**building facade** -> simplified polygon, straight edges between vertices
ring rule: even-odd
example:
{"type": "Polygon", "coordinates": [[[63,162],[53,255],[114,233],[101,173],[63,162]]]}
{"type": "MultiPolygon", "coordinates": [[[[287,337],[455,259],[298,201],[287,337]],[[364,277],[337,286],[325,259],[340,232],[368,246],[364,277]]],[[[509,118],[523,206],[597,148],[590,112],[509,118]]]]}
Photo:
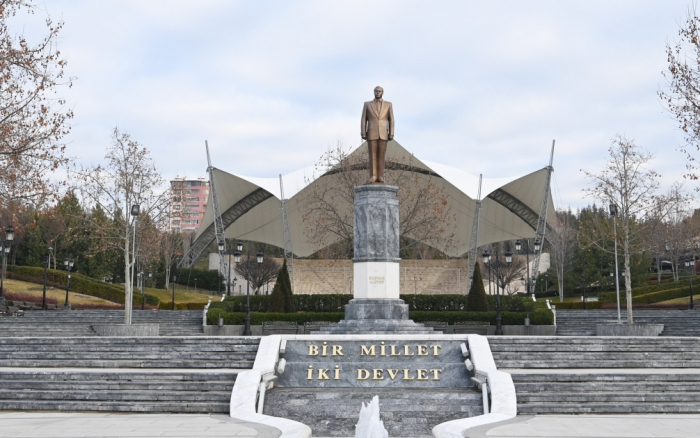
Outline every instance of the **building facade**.
{"type": "Polygon", "coordinates": [[[208,203],[210,190],[209,185],[209,181],[203,178],[194,179],[176,178],[170,182],[173,193],[171,204],[171,212],[170,227],[171,231],[190,232],[197,232],[201,224],[208,203]]]}

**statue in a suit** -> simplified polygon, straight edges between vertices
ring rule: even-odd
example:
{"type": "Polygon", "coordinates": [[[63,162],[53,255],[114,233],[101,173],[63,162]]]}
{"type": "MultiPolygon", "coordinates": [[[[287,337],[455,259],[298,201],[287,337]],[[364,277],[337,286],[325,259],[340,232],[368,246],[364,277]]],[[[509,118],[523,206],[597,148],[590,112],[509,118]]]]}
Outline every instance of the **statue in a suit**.
{"type": "Polygon", "coordinates": [[[394,120],[392,104],[383,100],[383,87],[377,86],[374,90],[375,100],[364,103],[361,121],[361,137],[368,141],[369,155],[370,183],[384,183],[385,154],[388,141],[393,139],[394,133],[394,120]]]}

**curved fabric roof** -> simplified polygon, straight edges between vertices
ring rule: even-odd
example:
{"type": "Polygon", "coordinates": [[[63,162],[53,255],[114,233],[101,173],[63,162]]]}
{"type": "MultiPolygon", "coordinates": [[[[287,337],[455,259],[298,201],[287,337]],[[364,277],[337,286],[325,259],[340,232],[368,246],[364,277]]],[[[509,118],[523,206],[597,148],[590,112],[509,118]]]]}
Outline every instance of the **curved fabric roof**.
{"type": "MultiPolygon", "coordinates": [[[[214,182],[227,238],[256,241],[284,247],[280,203],[281,194],[279,177],[269,178],[259,178],[237,175],[214,169],[214,182]]],[[[547,173],[546,167],[525,175],[509,178],[483,178],[482,183],[482,206],[478,239],[478,246],[500,241],[534,237],[547,173]]],[[[455,233],[449,245],[432,245],[450,256],[464,255],[468,250],[478,188],[478,177],[461,170],[443,164],[417,159],[394,140],[388,143],[386,158],[387,165],[410,166],[411,170],[425,180],[431,179],[434,184],[440,184],[448,197],[449,206],[456,220],[445,233],[455,233]]],[[[304,193],[313,184],[330,184],[333,180],[328,173],[314,179],[314,165],[283,176],[288,219],[294,254],[299,257],[306,257],[334,242],[328,241],[322,245],[310,243],[305,237],[302,218],[304,193]]],[[[198,258],[207,246],[215,240],[213,202],[209,202],[190,254],[190,261],[198,258]]],[[[549,200],[548,221],[554,217],[550,192],[549,200]]],[[[367,149],[364,144],[352,152],[351,156],[362,153],[367,149]]]]}

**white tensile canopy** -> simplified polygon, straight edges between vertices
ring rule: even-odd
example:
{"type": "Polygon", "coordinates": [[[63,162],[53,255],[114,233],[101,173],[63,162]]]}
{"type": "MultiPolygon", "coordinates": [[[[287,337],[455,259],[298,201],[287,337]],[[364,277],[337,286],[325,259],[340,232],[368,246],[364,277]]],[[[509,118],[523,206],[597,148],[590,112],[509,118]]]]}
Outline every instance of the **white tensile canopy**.
{"type": "MultiPolygon", "coordinates": [[[[282,220],[280,205],[281,195],[279,177],[267,178],[246,177],[214,169],[214,182],[225,231],[226,238],[254,241],[284,247],[282,220]]],[[[526,175],[509,178],[482,178],[482,205],[478,238],[478,246],[501,241],[534,237],[548,172],[545,167],[526,175]]],[[[437,242],[434,246],[451,257],[463,256],[469,249],[469,242],[476,205],[479,178],[462,170],[442,164],[418,159],[393,140],[388,143],[386,156],[387,168],[392,165],[408,167],[422,178],[430,180],[444,190],[455,221],[445,233],[452,235],[447,246],[437,242]]],[[[306,257],[335,241],[311,244],[304,231],[305,224],[302,219],[306,199],[303,194],[315,184],[333,184],[333,177],[328,173],[314,178],[315,165],[282,176],[293,251],[296,257],[306,257]]],[[[199,257],[204,249],[215,240],[213,203],[211,197],[191,251],[191,256],[199,257]]],[[[549,193],[548,223],[554,216],[551,193],[549,193]]],[[[362,153],[367,149],[364,143],[349,156],[362,153]]]]}

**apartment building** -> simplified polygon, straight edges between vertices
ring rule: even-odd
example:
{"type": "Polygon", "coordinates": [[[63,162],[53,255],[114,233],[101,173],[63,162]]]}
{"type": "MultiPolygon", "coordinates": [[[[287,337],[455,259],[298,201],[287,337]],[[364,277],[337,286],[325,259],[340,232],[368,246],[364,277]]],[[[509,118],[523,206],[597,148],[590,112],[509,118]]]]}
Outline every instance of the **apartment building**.
{"type": "Polygon", "coordinates": [[[170,229],[183,232],[197,232],[204,215],[209,198],[209,181],[204,178],[192,179],[180,178],[176,178],[170,181],[173,192],[173,197],[171,201],[171,209],[173,213],[170,220],[170,229]]]}

